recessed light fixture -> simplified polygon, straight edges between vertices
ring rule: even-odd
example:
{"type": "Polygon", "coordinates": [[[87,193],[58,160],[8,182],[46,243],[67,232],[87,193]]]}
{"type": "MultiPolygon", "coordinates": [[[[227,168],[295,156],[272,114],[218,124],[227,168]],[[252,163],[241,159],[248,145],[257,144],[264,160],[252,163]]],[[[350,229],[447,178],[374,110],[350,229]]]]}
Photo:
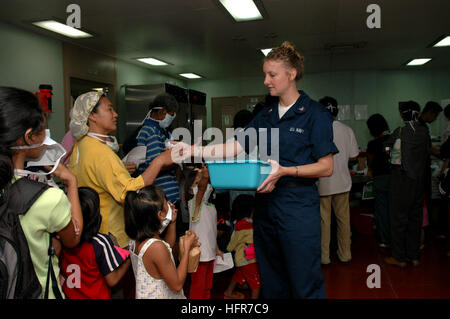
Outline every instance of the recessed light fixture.
{"type": "Polygon", "coordinates": [[[219,0],[219,1],[234,19],[234,20],[238,22],[256,20],[260,20],[264,18],[256,5],[253,0],[219,0]]]}
{"type": "Polygon", "coordinates": [[[268,54],[272,49],[273,48],[269,48],[265,49],[260,49],[260,50],[266,57],[268,54]]]}
{"type": "Polygon", "coordinates": [[[440,39],[437,43],[432,46],[434,47],[443,47],[450,46],[450,36],[445,36],[444,38],[440,39]]]}
{"type": "Polygon", "coordinates": [[[180,76],[190,79],[197,79],[202,77],[198,75],[193,73],[183,73],[178,75],[180,75],[180,76]]]}
{"type": "Polygon", "coordinates": [[[75,28],[69,26],[54,20],[44,20],[46,21],[41,21],[33,22],[32,24],[50,31],[58,33],[68,37],[75,38],[88,38],[94,36],[90,34],[79,29],[75,28]]]}
{"type": "Polygon", "coordinates": [[[154,58],[139,58],[136,60],[138,60],[144,63],[156,66],[162,66],[167,65],[169,64],[165,62],[154,58]]]}
{"type": "Polygon", "coordinates": [[[417,58],[412,60],[405,65],[410,66],[418,66],[423,65],[431,60],[431,58],[417,58]]]}

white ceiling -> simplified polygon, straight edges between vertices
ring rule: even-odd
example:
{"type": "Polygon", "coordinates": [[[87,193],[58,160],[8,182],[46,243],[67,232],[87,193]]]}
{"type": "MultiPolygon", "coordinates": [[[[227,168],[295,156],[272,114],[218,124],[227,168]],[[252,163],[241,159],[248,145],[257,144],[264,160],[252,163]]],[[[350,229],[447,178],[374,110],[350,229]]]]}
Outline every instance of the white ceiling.
{"type": "Polygon", "coordinates": [[[285,40],[291,40],[305,57],[305,68],[307,73],[347,70],[380,70],[407,69],[404,65],[408,60],[418,57],[433,57],[432,61],[421,68],[450,68],[450,48],[427,48],[430,44],[444,34],[450,35],[450,0],[261,0],[267,13],[267,18],[261,21],[235,23],[214,0],[47,0],[3,0],[0,9],[0,20],[35,32],[66,41],[178,78],[178,73],[193,72],[212,80],[216,79],[261,76],[263,56],[258,49],[278,45],[285,40]],[[68,16],[65,9],[71,2],[81,6],[81,28],[96,34],[95,38],[72,40],[32,26],[29,22],[53,17],[65,22],[68,16]],[[369,29],[365,23],[370,13],[365,12],[370,3],[377,3],[381,8],[381,29],[369,29]],[[159,58],[173,65],[158,67],[147,66],[133,59],[148,56],[159,58]],[[365,42],[364,48],[346,49],[326,49],[329,45],[365,42]]]}

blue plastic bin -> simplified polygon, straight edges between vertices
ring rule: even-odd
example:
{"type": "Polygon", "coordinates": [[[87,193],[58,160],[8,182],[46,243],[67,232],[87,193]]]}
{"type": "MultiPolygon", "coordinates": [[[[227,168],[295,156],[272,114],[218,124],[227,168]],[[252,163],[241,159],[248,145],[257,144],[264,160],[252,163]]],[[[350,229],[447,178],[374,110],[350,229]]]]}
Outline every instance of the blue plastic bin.
{"type": "Polygon", "coordinates": [[[211,183],[212,186],[217,189],[239,189],[256,190],[263,182],[271,172],[271,164],[262,161],[252,160],[237,160],[233,161],[211,161],[205,162],[208,166],[211,183]]]}

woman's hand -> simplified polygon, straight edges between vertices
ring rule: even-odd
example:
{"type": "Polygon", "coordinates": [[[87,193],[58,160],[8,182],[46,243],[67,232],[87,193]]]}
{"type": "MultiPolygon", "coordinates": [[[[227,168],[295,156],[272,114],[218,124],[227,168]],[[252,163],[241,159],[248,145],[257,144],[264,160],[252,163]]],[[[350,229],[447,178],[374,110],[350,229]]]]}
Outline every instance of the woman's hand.
{"type": "Polygon", "coordinates": [[[172,141],[170,142],[171,148],[170,146],[169,150],[171,154],[172,161],[175,163],[180,163],[184,161],[188,158],[192,157],[192,149],[191,145],[189,145],[183,142],[178,142],[172,141]]]}
{"type": "Polygon", "coordinates": [[[129,173],[131,175],[135,172],[137,168],[136,163],[132,162],[124,162],[124,165],[126,169],[129,173]]]}
{"type": "Polygon", "coordinates": [[[268,160],[268,163],[270,163],[272,167],[271,172],[263,183],[258,187],[257,192],[262,193],[269,193],[273,191],[275,187],[275,185],[282,176],[284,176],[284,167],[280,165],[279,164],[279,163],[273,160],[268,160]]]}

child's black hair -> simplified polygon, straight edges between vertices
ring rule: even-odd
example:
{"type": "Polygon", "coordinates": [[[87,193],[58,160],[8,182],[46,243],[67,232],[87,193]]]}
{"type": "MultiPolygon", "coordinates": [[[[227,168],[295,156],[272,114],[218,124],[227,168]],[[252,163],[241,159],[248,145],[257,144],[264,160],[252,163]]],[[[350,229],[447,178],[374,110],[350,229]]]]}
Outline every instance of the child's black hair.
{"type": "Polygon", "coordinates": [[[443,109],[437,102],[433,101],[428,101],[425,105],[424,109],[423,109],[422,113],[426,113],[428,112],[436,114],[438,114],[443,111],[443,109]]]}
{"type": "Polygon", "coordinates": [[[448,104],[444,109],[444,114],[447,119],[450,119],[450,104],[448,104]]]}
{"type": "Polygon", "coordinates": [[[0,155],[2,155],[0,158],[0,189],[4,188],[11,183],[13,176],[12,161],[13,151],[9,148],[15,145],[16,141],[24,136],[27,130],[31,128],[33,133],[37,133],[44,129],[44,114],[37,98],[33,93],[21,89],[10,87],[0,87],[0,155]]]}
{"type": "Polygon", "coordinates": [[[85,242],[90,242],[100,229],[102,218],[100,211],[100,201],[99,196],[96,191],[89,187],[79,187],[78,190],[79,199],[82,212],[84,225],[82,234],[80,239],[80,243],[85,242]]]}
{"type": "Polygon", "coordinates": [[[404,122],[405,121],[413,121],[417,120],[418,113],[420,112],[420,107],[418,103],[414,101],[410,100],[411,101],[403,102],[399,102],[399,111],[404,122]]]}
{"type": "Polygon", "coordinates": [[[233,120],[233,128],[235,129],[240,128],[244,128],[250,123],[253,118],[253,113],[246,109],[243,109],[236,113],[233,120]]]}
{"type": "Polygon", "coordinates": [[[158,234],[161,226],[161,222],[158,218],[158,212],[163,210],[166,196],[162,188],[158,186],[151,185],[143,188],[137,191],[129,191],[126,196],[124,208],[125,212],[125,233],[132,239],[141,242],[147,238],[151,238],[156,234],[158,234]]]}
{"type": "Polygon", "coordinates": [[[231,219],[232,221],[239,220],[243,219],[247,217],[251,217],[251,215],[254,209],[255,205],[255,200],[254,196],[246,194],[241,194],[236,197],[233,202],[232,205],[231,219]]]}
{"type": "Polygon", "coordinates": [[[378,114],[374,114],[369,117],[366,123],[370,132],[373,137],[378,137],[384,132],[389,130],[389,127],[387,122],[384,117],[380,114],[376,113],[378,114]]]}
{"type": "Polygon", "coordinates": [[[187,175],[185,179],[184,186],[185,195],[186,203],[191,199],[194,197],[192,196],[194,195],[190,194],[190,190],[196,178],[198,172],[193,170],[190,170],[187,175]]]}

